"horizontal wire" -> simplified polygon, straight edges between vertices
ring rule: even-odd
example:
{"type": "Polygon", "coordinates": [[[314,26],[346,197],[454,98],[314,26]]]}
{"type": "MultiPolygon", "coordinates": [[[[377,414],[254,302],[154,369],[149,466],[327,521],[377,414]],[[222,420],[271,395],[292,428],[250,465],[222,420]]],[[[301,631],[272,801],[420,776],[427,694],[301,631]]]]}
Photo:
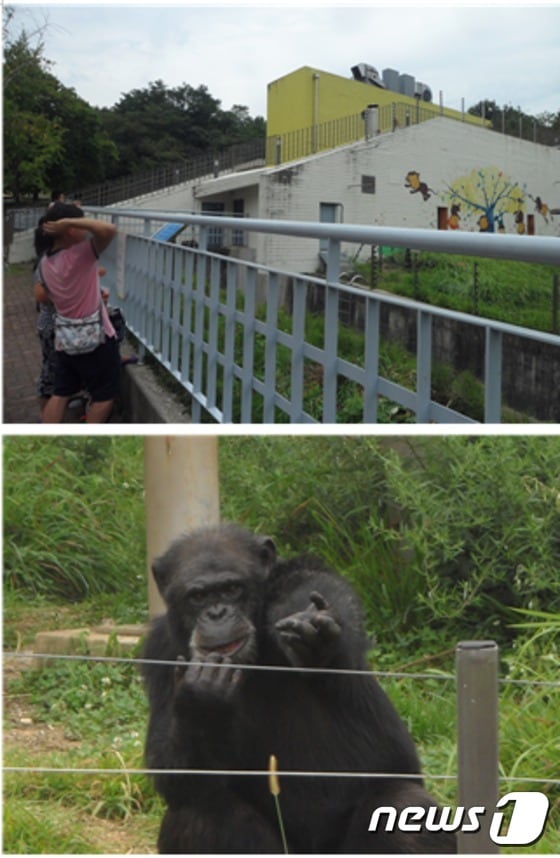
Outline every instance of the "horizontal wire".
{"type": "MultiPolygon", "coordinates": [[[[401,678],[454,680],[455,676],[451,674],[424,674],[404,673],[385,671],[373,671],[366,669],[346,669],[297,667],[286,665],[263,665],[228,663],[212,663],[214,667],[229,669],[256,671],[281,672],[298,673],[337,675],[379,676],[401,678]]],[[[57,659],[75,661],[92,661],[104,663],[143,664],[185,668],[190,665],[195,666],[208,666],[209,662],[195,661],[183,661],[159,659],[150,659],[126,657],[45,653],[30,653],[6,652],[3,656],[44,659],[57,659]]]]}
{"type": "MultiPolygon", "coordinates": [[[[228,669],[276,672],[293,672],[323,675],[371,676],[389,678],[425,680],[455,681],[457,677],[453,674],[437,673],[418,673],[387,671],[380,671],[363,669],[312,668],[275,665],[259,665],[228,663],[213,663],[214,667],[228,669]]],[[[47,659],[55,659],[73,661],[89,661],[102,663],[141,664],[175,667],[200,666],[207,666],[209,662],[167,660],[163,659],[148,659],[131,657],[44,653],[4,652],[3,657],[47,659]]],[[[511,679],[512,678],[498,678],[499,683],[511,685],[560,688],[560,681],[511,679]]]]}
{"type": "MultiPolygon", "coordinates": [[[[2,770],[7,773],[31,773],[46,774],[63,773],[86,774],[111,774],[144,775],[148,776],[172,774],[194,776],[232,776],[241,777],[254,776],[261,777],[270,775],[268,771],[179,769],[76,768],[5,766],[2,770]]],[[[444,681],[455,680],[456,676],[449,674],[416,673],[325,668],[295,668],[291,666],[228,664],[214,664],[213,666],[246,670],[277,672],[292,672],[296,670],[301,673],[337,675],[355,675],[405,679],[436,679],[444,681]]],[[[174,667],[186,667],[187,664],[199,666],[207,665],[207,662],[184,662],[126,657],[40,653],[4,652],[3,657],[50,659],[106,663],[129,664],[144,664],[174,667]]],[[[289,777],[409,779],[415,775],[407,773],[319,772],[291,771],[278,773],[279,777],[289,777]]],[[[560,780],[543,778],[499,776],[499,780],[523,783],[534,783],[560,785],[560,780]]],[[[498,681],[505,684],[560,687],[560,682],[534,680],[517,680],[504,678],[498,681]]],[[[456,780],[456,775],[438,775],[421,772],[418,776],[428,780],[456,780]]]]}
{"type": "MultiPolygon", "coordinates": [[[[58,773],[96,775],[104,774],[111,775],[135,775],[154,776],[159,775],[257,777],[269,777],[270,770],[215,770],[197,769],[91,768],[5,766],[1,769],[6,773],[26,773],[53,774],[58,773]]],[[[420,778],[427,780],[456,780],[458,775],[450,775],[432,774],[424,772],[418,773],[397,773],[345,772],[284,771],[277,771],[278,778],[320,778],[401,779],[408,780],[420,778]]],[[[543,784],[560,785],[560,779],[554,778],[547,778],[508,776],[498,776],[500,782],[538,783],[543,784]]]]}
{"type": "MultiPolygon", "coordinates": [[[[270,777],[270,770],[226,770],[204,769],[152,769],[138,768],[134,769],[120,768],[84,768],[5,766],[3,772],[33,772],[46,774],[59,773],[96,774],[160,775],[184,775],[252,777],[270,777]]],[[[358,778],[367,779],[409,779],[428,778],[454,780],[456,775],[437,775],[431,776],[424,773],[397,773],[339,772],[335,772],[291,771],[277,771],[278,777],[358,778]]]]}

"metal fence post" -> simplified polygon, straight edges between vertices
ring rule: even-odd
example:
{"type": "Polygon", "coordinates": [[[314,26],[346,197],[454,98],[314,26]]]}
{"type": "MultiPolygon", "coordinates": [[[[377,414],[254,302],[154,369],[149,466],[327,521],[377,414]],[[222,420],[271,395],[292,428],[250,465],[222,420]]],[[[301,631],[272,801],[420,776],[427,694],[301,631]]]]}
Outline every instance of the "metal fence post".
{"type": "Polygon", "coordinates": [[[484,423],[501,423],[502,389],[502,345],[503,339],[501,331],[489,325],[486,329],[485,346],[485,361],[484,390],[485,402],[484,423]]]}
{"type": "Polygon", "coordinates": [[[484,853],[497,853],[499,849],[490,838],[489,831],[492,814],[498,798],[498,645],[492,641],[469,641],[458,643],[456,651],[457,695],[458,766],[458,805],[465,807],[483,807],[487,811],[480,819],[480,831],[458,834],[458,851],[463,854],[484,853]]]}

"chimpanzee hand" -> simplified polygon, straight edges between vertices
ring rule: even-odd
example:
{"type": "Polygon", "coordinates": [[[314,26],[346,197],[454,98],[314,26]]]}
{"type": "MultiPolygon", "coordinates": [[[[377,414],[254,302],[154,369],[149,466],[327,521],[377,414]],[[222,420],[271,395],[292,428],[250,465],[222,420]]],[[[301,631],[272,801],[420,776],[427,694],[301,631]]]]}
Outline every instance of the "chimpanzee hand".
{"type": "Polygon", "coordinates": [[[211,653],[204,662],[188,663],[180,654],[176,660],[182,663],[175,668],[174,682],[175,704],[180,711],[183,707],[196,706],[213,712],[229,706],[232,702],[241,677],[241,670],[227,666],[232,664],[231,660],[226,657],[216,653],[211,653]]]}
{"type": "Polygon", "coordinates": [[[314,590],[310,595],[310,604],[305,610],[293,614],[279,621],[275,625],[281,647],[291,663],[298,667],[318,667],[328,665],[338,645],[341,632],[341,626],[337,617],[323,596],[314,590]]]}

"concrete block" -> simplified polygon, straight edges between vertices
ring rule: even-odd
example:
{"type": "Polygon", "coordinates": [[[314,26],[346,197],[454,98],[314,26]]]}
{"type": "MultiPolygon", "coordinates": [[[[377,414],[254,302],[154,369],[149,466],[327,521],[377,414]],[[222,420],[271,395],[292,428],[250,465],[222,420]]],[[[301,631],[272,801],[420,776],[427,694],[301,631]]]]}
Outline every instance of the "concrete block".
{"type": "Polygon", "coordinates": [[[110,655],[127,657],[133,655],[144,631],[143,627],[111,627],[108,631],[101,632],[87,628],[39,632],[36,636],[34,650],[37,654],[34,658],[34,666],[40,669],[56,662],[41,656],[46,655],[84,655],[103,656],[110,655]],[[137,634],[138,628],[142,629],[142,634],[137,634]]]}
{"type": "Polygon", "coordinates": [[[122,377],[122,398],[124,410],[130,423],[191,423],[191,418],[185,406],[178,402],[177,398],[159,382],[150,367],[140,364],[126,365],[122,377]]]}

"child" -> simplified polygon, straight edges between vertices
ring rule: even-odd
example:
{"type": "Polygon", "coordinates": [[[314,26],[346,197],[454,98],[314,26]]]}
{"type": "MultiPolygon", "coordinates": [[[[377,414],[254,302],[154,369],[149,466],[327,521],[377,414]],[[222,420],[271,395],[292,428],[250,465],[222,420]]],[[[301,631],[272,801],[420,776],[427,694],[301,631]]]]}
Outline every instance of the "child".
{"type": "Polygon", "coordinates": [[[49,248],[39,261],[37,269],[40,281],[35,288],[36,299],[42,303],[50,299],[58,313],[73,319],[85,318],[100,308],[105,341],[87,354],[70,354],[57,349],[56,356],[54,391],[43,409],[43,423],[58,423],[62,421],[66,406],[70,399],[85,388],[91,396],[91,404],[86,417],[86,423],[104,423],[109,417],[119,389],[120,363],[117,338],[101,296],[98,275],[98,258],[114,238],[117,229],[113,224],[84,217],[83,211],[78,207],[62,203],[57,203],[48,210],[41,228],[49,248]]]}

